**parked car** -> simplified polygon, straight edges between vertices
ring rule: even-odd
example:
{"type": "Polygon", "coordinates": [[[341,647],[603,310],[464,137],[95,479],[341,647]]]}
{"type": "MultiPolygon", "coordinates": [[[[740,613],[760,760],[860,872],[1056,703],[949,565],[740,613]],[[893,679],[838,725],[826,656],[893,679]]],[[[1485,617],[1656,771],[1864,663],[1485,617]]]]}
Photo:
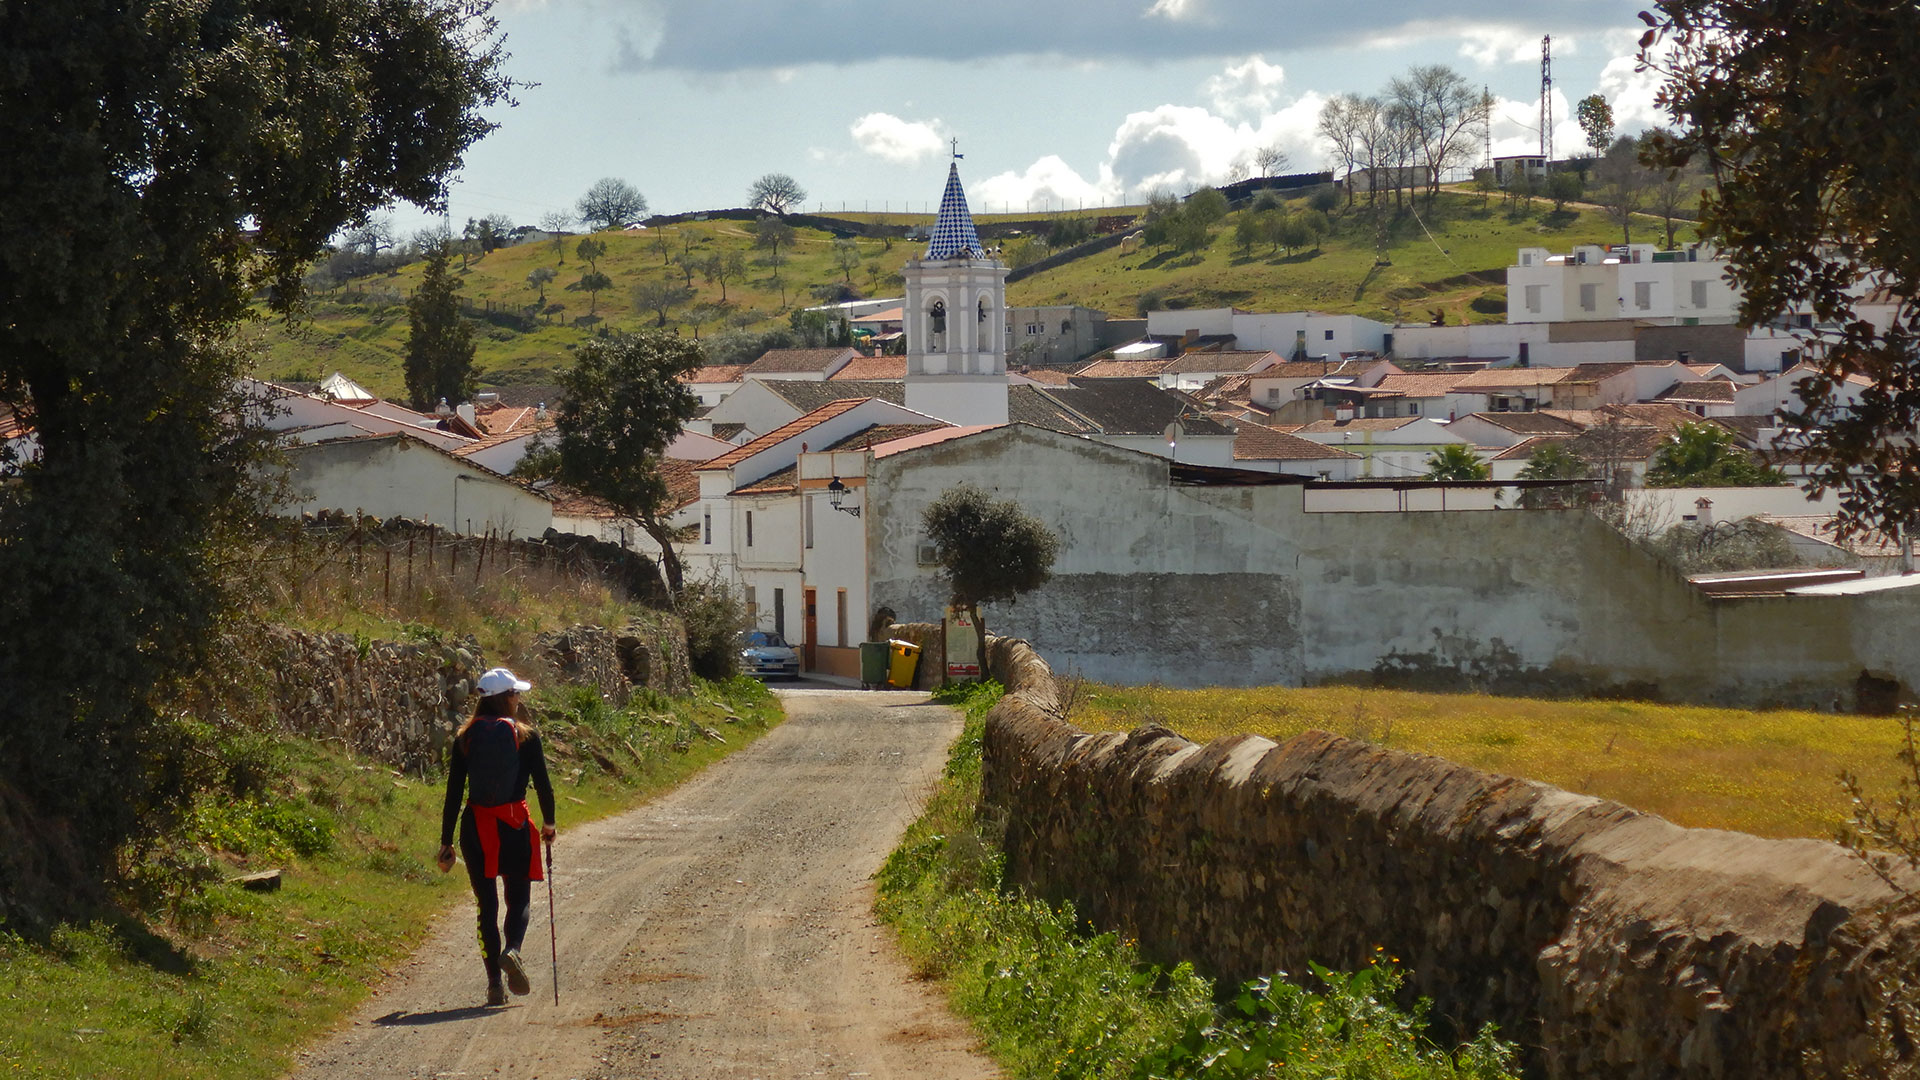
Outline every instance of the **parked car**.
{"type": "Polygon", "coordinates": [[[742,673],[761,678],[783,677],[794,679],[799,678],[799,654],[777,632],[754,630],[743,633],[740,638],[741,646],[740,659],[742,673]]]}

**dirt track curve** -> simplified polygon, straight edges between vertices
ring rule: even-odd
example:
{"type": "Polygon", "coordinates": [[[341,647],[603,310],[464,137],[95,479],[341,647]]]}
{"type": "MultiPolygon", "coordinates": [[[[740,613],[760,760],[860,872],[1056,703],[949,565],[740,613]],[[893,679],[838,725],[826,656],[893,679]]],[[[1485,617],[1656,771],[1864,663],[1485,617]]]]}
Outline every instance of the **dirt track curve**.
{"type": "Polygon", "coordinates": [[[932,987],[914,978],[871,913],[870,876],[917,812],[959,730],[956,714],[918,694],[801,689],[779,692],[789,719],[762,739],[639,810],[563,832],[555,848],[561,1000],[553,1005],[545,890],[537,885],[526,947],[534,993],[487,1010],[469,898],[443,918],[425,946],[338,1033],[302,1053],[294,1078],[506,1077],[548,1080],[706,1080],[821,1076],[944,1080],[998,1075],[932,987]]]}

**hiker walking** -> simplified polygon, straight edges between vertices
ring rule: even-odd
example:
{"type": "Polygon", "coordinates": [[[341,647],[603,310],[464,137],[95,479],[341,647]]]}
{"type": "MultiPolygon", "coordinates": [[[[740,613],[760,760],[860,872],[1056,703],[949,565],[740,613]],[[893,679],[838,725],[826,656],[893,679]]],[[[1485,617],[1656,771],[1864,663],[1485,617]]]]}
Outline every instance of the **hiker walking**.
{"type": "Polygon", "coordinates": [[[544,822],[539,836],[550,843],[554,837],[555,803],[538,732],[514,718],[521,695],[531,686],[506,668],[493,668],[478,679],[479,706],[454,737],[437,864],[446,873],[454,862],[454,828],[459,821],[459,846],[478,905],[479,936],[488,982],[487,1005],[505,1005],[509,988],[516,995],[526,995],[531,987],[519,952],[528,924],[531,882],[544,879],[540,844],[536,840],[526,801],[529,779],[537,791],[544,822]],[[506,906],[503,944],[495,877],[502,879],[506,906]]]}

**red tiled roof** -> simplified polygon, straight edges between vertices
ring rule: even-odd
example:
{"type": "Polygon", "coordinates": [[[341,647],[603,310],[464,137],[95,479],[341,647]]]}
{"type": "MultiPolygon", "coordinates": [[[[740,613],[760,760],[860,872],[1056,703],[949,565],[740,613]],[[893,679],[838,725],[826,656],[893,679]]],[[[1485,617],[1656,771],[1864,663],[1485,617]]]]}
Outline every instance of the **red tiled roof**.
{"type": "Polygon", "coordinates": [[[1146,360],[1102,360],[1093,362],[1074,373],[1075,377],[1100,378],[1156,377],[1171,362],[1165,359],[1146,360]]]}
{"type": "Polygon", "coordinates": [[[749,365],[705,365],[698,369],[680,376],[680,381],[687,383],[732,383],[741,381],[749,365]]]}
{"type": "Polygon", "coordinates": [[[830,376],[828,381],[848,381],[857,380],[880,381],[892,381],[903,380],[906,376],[907,364],[905,356],[856,356],[844,367],[830,376]]]}
{"type": "Polygon", "coordinates": [[[734,450],[696,466],[701,471],[729,468],[761,452],[802,433],[871,399],[867,398],[851,398],[830,402],[734,450]]]}
{"type": "Polygon", "coordinates": [[[867,323],[902,322],[904,318],[904,307],[895,307],[849,320],[853,323],[867,323]]]}
{"type": "Polygon", "coordinates": [[[31,422],[23,418],[16,410],[9,406],[0,405],[0,439],[9,441],[20,438],[31,433],[33,429],[31,422]]]}
{"type": "Polygon", "coordinates": [[[1240,424],[1233,446],[1233,459],[1238,460],[1314,460],[1358,457],[1346,451],[1253,423],[1240,424]]]}
{"type": "Polygon", "coordinates": [[[1462,419],[1477,419],[1518,434],[1548,435],[1576,435],[1584,426],[1568,419],[1541,411],[1504,412],[1477,412],[1462,419]]]}
{"type": "Polygon", "coordinates": [[[837,362],[843,358],[857,353],[849,347],[807,349],[770,349],[746,368],[746,375],[817,373],[827,372],[837,362]]]}

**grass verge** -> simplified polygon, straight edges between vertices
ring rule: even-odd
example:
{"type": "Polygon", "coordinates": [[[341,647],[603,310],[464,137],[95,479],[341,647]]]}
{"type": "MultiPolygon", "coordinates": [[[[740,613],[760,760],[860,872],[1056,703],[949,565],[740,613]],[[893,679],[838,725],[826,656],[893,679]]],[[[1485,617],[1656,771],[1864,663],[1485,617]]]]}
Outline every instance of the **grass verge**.
{"type": "MultiPolygon", "coordinates": [[[[167,843],[143,855],[129,876],[149,916],[125,915],[65,923],[31,939],[0,928],[0,998],[9,1020],[0,1030],[0,1077],[252,1078],[282,1074],[300,1045],[336,1024],[423,939],[431,915],[469,898],[465,875],[433,872],[444,784],[420,781],[307,742],[204,733],[225,765],[224,782],[206,793],[167,843]],[[286,870],[278,892],[246,892],[226,879],[269,866],[286,870]]],[[[699,683],[691,697],[672,698],[642,690],[625,709],[614,709],[592,692],[563,688],[539,695],[537,713],[556,790],[563,853],[567,827],[625,809],[755,740],[780,719],[779,706],[760,683],[741,677],[723,684],[699,683]]]]}
{"type": "Polygon", "coordinates": [[[1769,837],[1832,837],[1851,812],[1850,801],[1836,778],[1843,768],[1857,773],[1868,790],[1891,790],[1897,775],[1900,726],[1892,719],[1783,710],[1759,711],[1620,701],[1553,700],[1344,687],[1294,688],[1280,687],[1183,689],[1086,685],[1072,722],[1089,731],[1126,731],[1153,721],[1202,743],[1230,734],[1250,732],[1281,740],[1315,728],[1614,800],[1685,826],[1731,829],[1769,837]]]}
{"type": "Polygon", "coordinates": [[[1054,907],[1005,888],[995,828],[977,815],[984,716],[999,696],[999,686],[987,684],[945,697],[966,711],[966,727],[925,810],[878,872],[878,914],[895,929],[920,974],[941,979],[955,1008],[974,1023],[988,1049],[1010,1076],[1024,1078],[1345,1078],[1490,1080],[1512,1076],[1512,1050],[1489,1030],[1452,1052],[1427,1042],[1422,1011],[1405,1012],[1392,1005],[1401,975],[1387,959],[1351,975],[1314,968],[1315,991],[1277,980],[1247,982],[1215,1005],[1216,986],[1184,963],[1170,969],[1143,963],[1133,942],[1089,930],[1070,907],[1054,907]]]}

